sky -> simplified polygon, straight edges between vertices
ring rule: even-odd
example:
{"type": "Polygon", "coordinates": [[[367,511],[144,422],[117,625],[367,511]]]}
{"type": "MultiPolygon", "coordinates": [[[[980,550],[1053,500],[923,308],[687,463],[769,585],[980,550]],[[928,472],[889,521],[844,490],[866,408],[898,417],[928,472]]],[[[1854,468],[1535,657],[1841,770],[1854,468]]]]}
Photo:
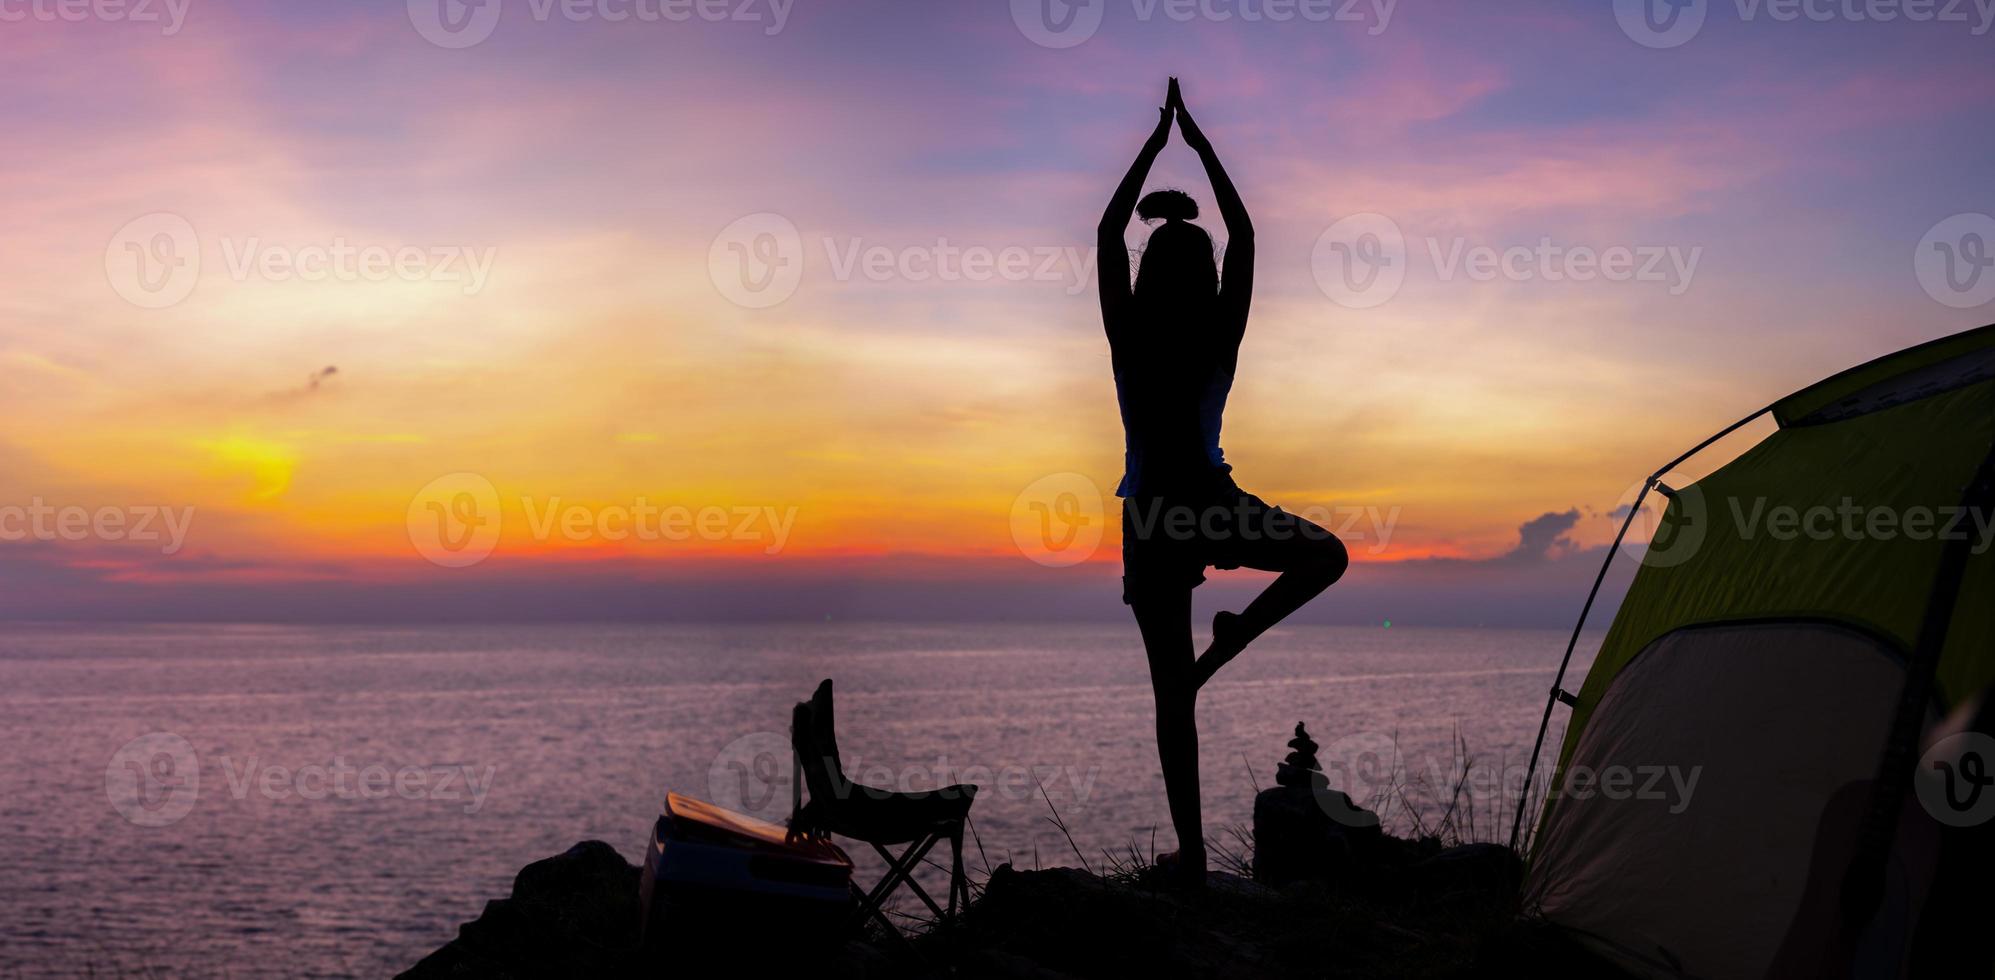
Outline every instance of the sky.
{"type": "MultiPolygon", "coordinates": [[[[1711,432],[1818,378],[1898,348],[1995,320],[1977,265],[1994,233],[1994,4],[1725,0],[1644,11],[1638,2],[1469,4],[1426,0],[1029,0],[923,4],[810,0],[500,0],[257,4],[197,0],[0,0],[0,128],[0,519],[0,619],[403,621],[478,619],[1120,618],[1115,501],[1122,440],[1093,287],[1092,229],[1175,76],[1246,200],[1258,232],[1256,296],[1223,439],[1241,485],[1344,536],[1355,567],[1305,618],[1346,623],[1568,624],[1640,479],[1711,432]]],[[[1150,180],[1210,200],[1197,160],[1174,135],[1150,180]]],[[[1201,601],[1229,603],[1257,580],[1216,574],[1201,601]]]]}

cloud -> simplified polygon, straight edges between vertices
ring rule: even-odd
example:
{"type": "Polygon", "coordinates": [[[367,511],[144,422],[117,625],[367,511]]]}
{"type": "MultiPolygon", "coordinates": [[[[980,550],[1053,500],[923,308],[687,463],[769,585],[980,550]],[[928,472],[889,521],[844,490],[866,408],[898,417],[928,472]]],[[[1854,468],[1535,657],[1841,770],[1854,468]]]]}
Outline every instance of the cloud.
{"type": "Polygon", "coordinates": [[[1517,563],[1529,563],[1555,560],[1568,556],[1580,546],[1566,535],[1576,526],[1580,516],[1579,510],[1574,508],[1561,512],[1547,512],[1520,525],[1518,546],[1496,560],[1517,563]]]}

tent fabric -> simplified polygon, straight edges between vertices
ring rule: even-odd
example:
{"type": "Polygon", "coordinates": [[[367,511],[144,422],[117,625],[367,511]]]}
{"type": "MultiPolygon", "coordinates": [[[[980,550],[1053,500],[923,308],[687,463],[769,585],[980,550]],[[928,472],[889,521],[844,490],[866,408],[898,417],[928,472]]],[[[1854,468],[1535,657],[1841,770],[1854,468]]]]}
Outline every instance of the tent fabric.
{"type": "Polygon", "coordinates": [[[1902,350],[1837,374],[1782,399],[1773,406],[1774,419],[1784,428],[1868,389],[1894,385],[1908,387],[1922,379],[1924,370],[1939,364],[1995,349],[1995,323],[1902,350]]]}
{"type": "Polygon", "coordinates": [[[1904,668],[1896,653],[1876,637],[1832,624],[1801,622],[1694,627],[1669,633],[1640,653],[1603,695],[1596,722],[1587,728],[1564,775],[1562,804],[1547,820],[1526,900],[1553,921],[1597,940],[1603,952],[1636,972],[1707,977],[1754,977],[1766,974],[1807,887],[1822,805],[1846,785],[1868,784],[1893,711],[1904,668]]]}
{"type": "MultiPolygon", "coordinates": [[[[1815,921],[1797,893],[1808,874],[1839,883],[1884,754],[1910,656],[1936,594],[1958,595],[1933,671],[1935,712],[1981,695],[1995,683],[1995,514],[1964,509],[1969,486],[1995,449],[1995,324],[1901,351],[1826,379],[1773,404],[1774,433],[1695,484],[1669,493],[1654,539],[1576,696],[1552,778],[1557,791],[1578,767],[1687,762],[1707,767],[1690,807],[1667,819],[1640,804],[1548,794],[1534,835],[1527,891],[1553,921],[1601,944],[1627,963],[1664,975],[1763,976],[1780,940],[1815,921]],[[1967,536],[1970,556],[1960,578],[1940,581],[1947,535],[1967,536]]],[[[1902,820],[1887,862],[1916,891],[1922,879],[1903,858],[1920,829],[1902,820]]],[[[1889,908],[1916,908],[1920,895],[1909,893],[1889,908]]]]}
{"type": "MultiPolygon", "coordinates": [[[[1902,651],[1911,649],[1932,590],[1941,542],[1935,538],[1958,513],[1965,487],[1995,441],[1995,381],[1966,387],[1830,424],[1780,429],[1729,464],[1676,494],[1665,510],[1656,535],[1675,554],[1694,547],[1687,560],[1645,565],[1637,575],[1577,697],[1561,764],[1596,709],[1602,691],[1635,654],[1663,634],[1693,624],[1760,619],[1813,619],[1839,622],[1883,636],[1902,651]]],[[[1948,703],[1995,680],[1995,606],[1969,601],[1958,606],[1939,669],[1940,694],[1948,703]]],[[[1971,560],[1968,585],[1991,583],[1987,551],[1971,560]]],[[[1961,514],[1955,532],[1982,534],[1975,518],[1961,514]]]]}

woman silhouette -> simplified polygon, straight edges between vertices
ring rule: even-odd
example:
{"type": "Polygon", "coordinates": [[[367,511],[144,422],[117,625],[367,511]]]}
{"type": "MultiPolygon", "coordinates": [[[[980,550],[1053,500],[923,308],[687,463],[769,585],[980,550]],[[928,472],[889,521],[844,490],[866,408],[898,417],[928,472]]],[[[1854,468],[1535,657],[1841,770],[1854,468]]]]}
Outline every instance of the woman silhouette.
{"type": "Polygon", "coordinates": [[[1197,690],[1246,645],[1340,578],[1349,561],[1344,546],[1325,529],[1268,505],[1235,485],[1219,444],[1221,421],[1248,315],[1253,276],[1254,234],[1244,206],[1210,145],[1183,105],[1174,77],[1156,127],[1109,203],[1098,228],[1100,300],[1125,432],[1125,473],[1117,494],[1123,498],[1123,597],[1137,620],[1147,652],[1155,697],[1158,750],[1179,851],[1162,859],[1189,883],[1202,883],[1206,864],[1200,808],[1195,706],[1197,690]],[[1212,239],[1195,223],[1197,204],[1182,191],[1164,190],[1136,199],[1155,157],[1166,143],[1174,116],[1186,143],[1201,157],[1228,235],[1222,270],[1216,267],[1212,239]],[[1209,566],[1222,569],[1245,567],[1281,573],[1242,613],[1218,612],[1210,646],[1195,658],[1191,627],[1191,594],[1209,566]],[[1132,290],[1123,235],[1133,210],[1146,222],[1163,221],[1148,238],[1132,290]]]}

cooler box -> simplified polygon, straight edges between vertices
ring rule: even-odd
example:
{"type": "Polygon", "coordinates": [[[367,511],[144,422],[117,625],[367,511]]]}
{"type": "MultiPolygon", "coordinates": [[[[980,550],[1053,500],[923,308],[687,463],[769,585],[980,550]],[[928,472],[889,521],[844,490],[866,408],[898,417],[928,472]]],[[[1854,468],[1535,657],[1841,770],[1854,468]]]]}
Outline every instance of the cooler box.
{"type": "Polygon", "coordinates": [[[784,827],[671,792],[647,849],[640,886],[644,944],[692,956],[743,950],[743,943],[766,950],[771,942],[838,938],[853,908],[851,859],[829,841],[789,840],[784,827]]]}

